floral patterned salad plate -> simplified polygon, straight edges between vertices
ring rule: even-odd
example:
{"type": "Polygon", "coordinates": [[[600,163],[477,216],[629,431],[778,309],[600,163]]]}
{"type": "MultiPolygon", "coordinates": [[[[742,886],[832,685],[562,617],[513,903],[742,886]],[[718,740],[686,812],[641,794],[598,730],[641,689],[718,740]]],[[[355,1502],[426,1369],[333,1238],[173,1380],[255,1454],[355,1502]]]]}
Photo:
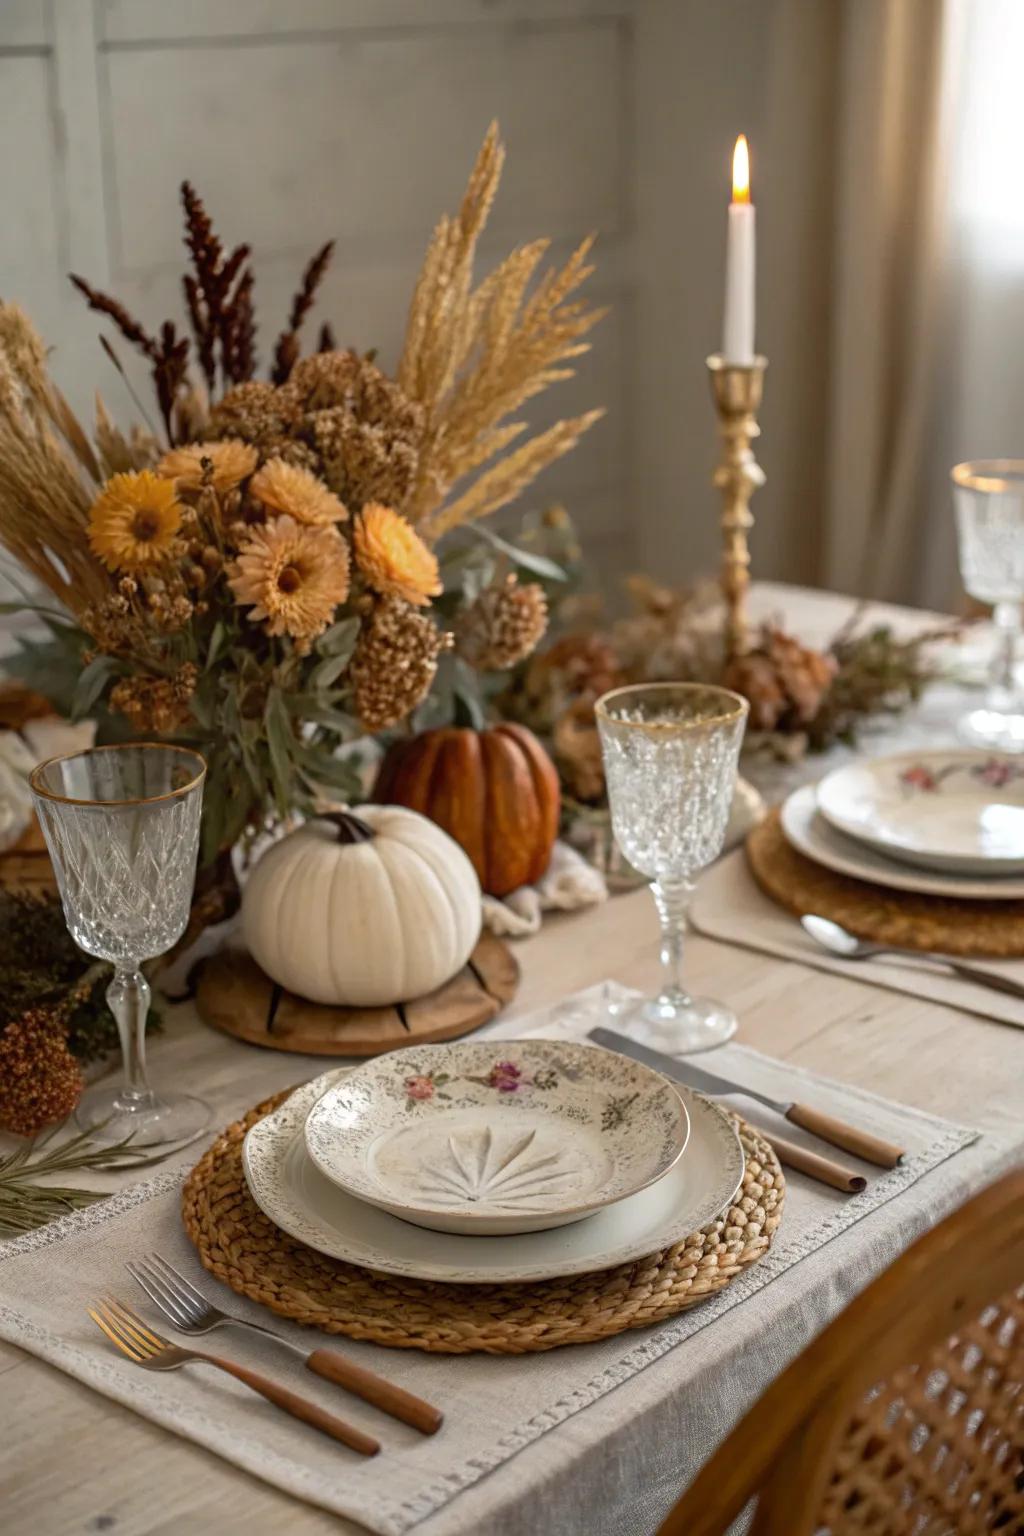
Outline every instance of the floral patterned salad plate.
{"type": "Polygon", "coordinates": [[[310,1111],[305,1127],[306,1150],[317,1170],[349,1193],[400,1218],[437,1231],[482,1236],[529,1233],[576,1222],[661,1180],[681,1157],[689,1136],[689,1115],[675,1085],[650,1068],[602,1048],[565,1041],[536,1039],[519,1041],[468,1042],[404,1048],[373,1059],[328,1090],[310,1111]]]}
{"type": "Polygon", "coordinates": [[[836,830],[817,810],[816,785],[807,785],[793,792],[781,807],[781,827],[787,842],[799,852],[816,863],[835,872],[892,889],[956,899],[993,901],[1024,899],[1024,877],[1008,875],[981,877],[921,868],[887,857],[872,847],[836,830]]]}
{"type": "Polygon", "coordinates": [[[847,766],[827,775],[818,786],[817,806],[831,826],[896,860],[922,867],[967,875],[1018,875],[1024,872],[1024,761],[977,750],[942,750],[901,755],[847,766]]]}
{"type": "Polygon", "coordinates": [[[471,1284],[530,1282],[589,1273],[633,1261],[681,1242],[717,1218],[734,1200],[743,1178],[743,1151],[733,1123],[724,1109],[681,1085],[679,1093],[690,1115],[691,1136],[685,1153],[657,1183],[572,1225],[523,1235],[471,1236],[435,1232],[398,1218],[347,1193],[320,1173],[307,1155],[303,1130],[308,1112],[327,1090],[344,1082],[354,1069],[344,1068],[326,1074],[295,1090],[279,1108],[254,1124],[243,1143],[243,1168],[254,1202],[274,1224],[296,1240],[330,1256],[375,1271],[431,1281],[471,1284]]]}

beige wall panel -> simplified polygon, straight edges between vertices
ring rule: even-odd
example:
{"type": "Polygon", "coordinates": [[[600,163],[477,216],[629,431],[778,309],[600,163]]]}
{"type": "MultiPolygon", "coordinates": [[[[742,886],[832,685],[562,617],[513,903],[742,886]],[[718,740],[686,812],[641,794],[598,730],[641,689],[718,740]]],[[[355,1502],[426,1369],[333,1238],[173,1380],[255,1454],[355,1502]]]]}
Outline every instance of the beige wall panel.
{"type": "Polygon", "coordinates": [[[453,205],[490,117],[498,116],[511,151],[496,222],[520,239],[536,230],[556,235],[592,226],[613,230],[621,218],[622,105],[619,28],[602,26],[360,41],[283,42],[265,46],[165,48],[107,54],[110,197],[115,267],[143,270],[177,258],[178,220],[168,189],[187,175],[203,187],[211,206],[245,218],[246,235],[262,250],[302,249],[321,238],[325,225],[339,233],[342,257],[378,257],[398,243],[420,242],[441,208],[453,205]]]}
{"type": "MultiPolygon", "coordinates": [[[[99,0],[104,37],[111,41],[163,40],[184,37],[231,37],[345,29],[378,30],[395,27],[423,30],[445,26],[481,24],[493,26],[531,19],[547,22],[565,17],[591,16],[597,18],[629,12],[631,4],[604,0],[484,0],[99,0]]],[[[24,7],[34,0],[19,0],[24,7]]]]}

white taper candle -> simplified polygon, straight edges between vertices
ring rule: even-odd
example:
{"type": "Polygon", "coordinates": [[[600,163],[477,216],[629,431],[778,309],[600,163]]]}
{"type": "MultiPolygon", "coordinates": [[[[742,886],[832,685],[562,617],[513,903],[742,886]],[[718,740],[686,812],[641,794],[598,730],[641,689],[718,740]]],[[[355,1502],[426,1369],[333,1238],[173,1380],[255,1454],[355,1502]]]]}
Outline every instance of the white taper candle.
{"type": "Polygon", "coordinates": [[[756,211],[750,200],[749,161],[746,137],[742,135],[736,141],[733,163],[733,197],[728,212],[728,227],[722,355],[728,363],[750,365],[755,355],[755,339],[756,211]]]}

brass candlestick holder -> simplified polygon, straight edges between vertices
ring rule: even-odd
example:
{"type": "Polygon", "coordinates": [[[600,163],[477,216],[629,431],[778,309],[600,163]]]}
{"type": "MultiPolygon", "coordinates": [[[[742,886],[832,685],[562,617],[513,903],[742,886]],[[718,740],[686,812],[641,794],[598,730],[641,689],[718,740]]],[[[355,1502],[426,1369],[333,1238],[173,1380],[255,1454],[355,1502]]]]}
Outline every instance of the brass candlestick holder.
{"type": "Polygon", "coordinates": [[[761,403],[767,359],[758,355],[750,365],[734,365],[715,353],[707,361],[723,447],[722,458],[711,483],[722,492],[721,526],[723,546],[720,581],[727,605],[727,647],[729,656],[743,654],[749,647],[750,634],[746,610],[750,559],[747,534],[755,521],[749,505],[753,491],[765,483],[765,473],[755,460],[750,444],[761,433],[756,417],[761,403]]]}

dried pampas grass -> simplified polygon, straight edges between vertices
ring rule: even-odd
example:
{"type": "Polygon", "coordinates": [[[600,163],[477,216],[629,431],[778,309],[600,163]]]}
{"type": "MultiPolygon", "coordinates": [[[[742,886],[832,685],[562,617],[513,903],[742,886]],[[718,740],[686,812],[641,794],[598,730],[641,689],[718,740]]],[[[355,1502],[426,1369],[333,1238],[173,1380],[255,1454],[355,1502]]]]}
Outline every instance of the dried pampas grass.
{"type": "Polygon", "coordinates": [[[425,422],[416,479],[403,510],[430,540],[462,523],[484,517],[516,497],[549,463],[570,449],[603,412],[592,411],[533,436],[490,468],[483,468],[526,430],[526,423],[505,420],[551,384],[573,376],[568,362],[589,349],[583,337],[605,312],[570,297],[594,270],[587,261],[593,238],[587,238],[560,269],[547,271],[526,297],[550,242],[542,240],[517,248],[474,289],[472,283],[475,252],[498,187],[505,153],[492,123],[478,157],[457,217],[443,216],[432,237],[413,296],[398,377],[404,391],[424,408],[425,422]],[[480,470],[476,480],[453,500],[447,500],[455,483],[480,470]]]}

